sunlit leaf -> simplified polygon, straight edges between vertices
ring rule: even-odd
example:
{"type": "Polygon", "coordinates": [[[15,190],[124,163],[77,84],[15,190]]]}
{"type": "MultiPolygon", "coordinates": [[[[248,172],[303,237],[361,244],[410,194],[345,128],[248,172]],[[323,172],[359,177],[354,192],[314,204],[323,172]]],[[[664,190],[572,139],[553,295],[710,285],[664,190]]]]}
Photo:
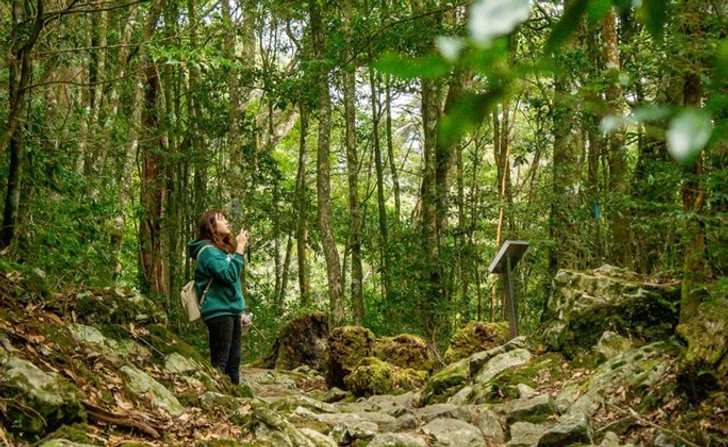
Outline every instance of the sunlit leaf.
{"type": "Polygon", "coordinates": [[[625,120],[623,116],[607,115],[601,120],[599,125],[600,131],[604,134],[610,134],[616,131],[624,125],[625,120]]]}
{"type": "Polygon", "coordinates": [[[640,107],[634,110],[633,115],[636,120],[642,122],[652,122],[661,121],[666,119],[670,116],[672,112],[670,108],[665,106],[643,106],[645,107],[640,107]]]}
{"type": "Polygon", "coordinates": [[[463,39],[454,37],[446,36],[440,36],[436,39],[435,44],[443,58],[449,61],[455,61],[458,57],[466,42],[463,39]]]}
{"type": "Polygon", "coordinates": [[[479,0],[471,5],[470,12],[469,26],[471,38],[480,45],[488,45],[494,38],[508,34],[515,29],[515,27],[526,20],[530,14],[530,0],[479,0]]]}
{"type": "Polygon", "coordinates": [[[397,77],[407,79],[419,78],[419,77],[428,79],[439,78],[448,73],[451,67],[440,55],[421,58],[410,58],[404,57],[391,53],[386,53],[375,63],[375,68],[385,73],[388,73],[397,77]]]}
{"type": "Polygon", "coordinates": [[[672,119],[666,135],[668,152],[681,164],[689,164],[693,162],[710,138],[712,131],[712,125],[708,114],[699,110],[687,109],[682,112],[672,119]]]}
{"type": "Polygon", "coordinates": [[[586,14],[589,4],[589,0],[576,0],[566,9],[562,18],[554,27],[551,34],[547,40],[545,48],[547,53],[553,53],[565,43],[574,31],[578,28],[581,18],[586,14]]]}

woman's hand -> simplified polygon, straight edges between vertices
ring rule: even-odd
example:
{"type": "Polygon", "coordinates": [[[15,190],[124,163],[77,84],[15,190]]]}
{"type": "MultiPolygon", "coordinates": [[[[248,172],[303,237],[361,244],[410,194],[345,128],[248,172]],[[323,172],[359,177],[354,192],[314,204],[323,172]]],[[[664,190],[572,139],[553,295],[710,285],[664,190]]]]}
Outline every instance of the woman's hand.
{"type": "Polygon", "coordinates": [[[248,235],[247,230],[243,229],[241,229],[239,234],[236,237],[237,245],[236,252],[242,255],[245,251],[248,241],[248,235]]]}

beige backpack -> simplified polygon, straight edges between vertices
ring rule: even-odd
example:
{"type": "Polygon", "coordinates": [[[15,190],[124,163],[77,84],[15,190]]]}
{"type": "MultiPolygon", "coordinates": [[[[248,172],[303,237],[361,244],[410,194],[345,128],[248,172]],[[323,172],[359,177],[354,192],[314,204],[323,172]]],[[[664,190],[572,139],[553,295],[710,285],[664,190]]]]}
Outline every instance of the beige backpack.
{"type": "MultiPolygon", "coordinates": [[[[184,285],[180,293],[180,297],[181,303],[187,315],[189,322],[195,322],[201,318],[201,314],[200,310],[213,279],[211,278],[204,290],[201,298],[198,299],[194,280],[190,281],[184,285]]],[[[196,259],[198,259],[203,251],[213,245],[205,245],[198,253],[196,259]]]]}

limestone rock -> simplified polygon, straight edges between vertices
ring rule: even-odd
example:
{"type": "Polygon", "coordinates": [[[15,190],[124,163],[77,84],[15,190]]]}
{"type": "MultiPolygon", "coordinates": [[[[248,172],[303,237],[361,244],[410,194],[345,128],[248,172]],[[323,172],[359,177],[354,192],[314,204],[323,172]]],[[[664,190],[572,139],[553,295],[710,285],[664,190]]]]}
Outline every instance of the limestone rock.
{"type": "Polygon", "coordinates": [[[503,353],[496,356],[489,360],[480,370],[473,380],[477,383],[486,383],[505,370],[526,364],[530,361],[531,355],[529,351],[525,349],[515,349],[515,350],[503,353]]]}
{"type": "Polygon", "coordinates": [[[457,392],[470,381],[470,366],[469,359],[466,358],[449,365],[429,378],[424,390],[422,392],[418,405],[422,406],[439,401],[444,401],[457,392]]]}
{"type": "Polygon", "coordinates": [[[54,372],[45,372],[26,360],[15,357],[7,353],[4,348],[0,348],[0,394],[3,398],[16,400],[22,404],[22,408],[34,408],[32,412],[20,410],[17,405],[8,405],[6,409],[7,413],[1,415],[14,422],[6,428],[14,432],[21,432],[25,435],[41,434],[54,429],[60,425],[85,419],[85,414],[77,390],[63,378],[54,372]]]}
{"type": "Polygon", "coordinates": [[[352,421],[337,424],[328,435],[340,445],[350,445],[358,440],[364,440],[364,441],[373,439],[377,432],[379,426],[375,423],[366,421],[352,421]]]}
{"type": "Polygon", "coordinates": [[[42,447],[96,447],[92,444],[78,443],[64,439],[52,439],[54,440],[49,440],[40,445],[42,447]]]}
{"type": "Polygon", "coordinates": [[[354,370],[361,360],[367,357],[371,357],[373,353],[375,337],[373,333],[368,329],[356,326],[342,326],[332,330],[328,339],[328,345],[326,377],[326,383],[329,388],[336,386],[340,388],[345,388],[344,382],[344,378],[354,370]]]}
{"type": "Polygon", "coordinates": [[[367,447],[428,447],[427,443],[423,438],[413,435],[401,433],[388,433],[384,434],[377,434],[367,447]]]}
{"type": "Polygon", "coordinates": [[[510,430],[511,440],[505,445],[508,447],[536,447],[540,438],[546,431],[549,427],[542,425],[534,424],[526,422],[517,422],[510,426],[510,430]]]}
{"type": "Polygon", "coordinates": [[[420,337],[408,334],[403,334],[392,337],[387,337],[376,340],[374,351],[377,358],[391,364],[401,368],[410,369],[421,371],[428,371],[432,370],[434,363],[432,356],[424,340],[420,337]]]}
{"type": "Polygon", "coordinates": [[[490,322],[469,322],[455,333],[452,339],[451,343],[444,356],[445,363],[451,363],[470,356],[475,353],[488,350],[504,344],[508,340],[509,334],[509,326],[507,322],[492,323],[490,322]]]}
{"type": "Polygon", "coordinates": [[[720,376],[728,375],[728,296],[716,296],[705,300],[699,305],[696,317],[689,321],[678,326],[678,331],[688,344],[686,359],[689,364],[701,367],[715,368],[720,376]]]}
{"type": "Polygon", "coordinates": [[[175,352],[169,355],[165,360],[165,369],[171,372],[179,374],[185,374],[194,372],[198,371],[202,368],[200,364],[193,360],[185,357],[180,354],[175,352]]]}
{"type": "Polygon", "coordinates": [[[250,425],[255,436],[258,444],[274,446],[299,447],[317,447],[313,440],[301,433],[296,427],[281,416],[269,409],[262,406],[255,406],[250,416],[250,425]]]}
{"type": "Polygon", "coordinates": [[[136,356],[147,360],[151,355],[149,349],[129,340],[119,341],[104,336],[99,330],[94,327],[75,323],[70,323],[66,325],[74,340],[87,345],[95,351],[100,353],[113,362],[117,362],[125,360],[131,356],[136,356]]]}
{"type": "Polygon", "coordinates": [[[458,419],[444,418],[439,418],[431,421],[422,428],[423,432],[432,437],[435,446],[470,447],[485,447],[486,443],[480,430],[471,424],[458,419]]]}
{"type": "Polygon", "coordinates": [[[574,444],[592,444],[591,433],[591,428],[588,419],[582,415],[564,418],[544,432],[539,439],[538,443],[538,447],[559,447],[574,444]]]}
{"type": "Polygon", "coordinates": [[[542,394],[536,396],[509,401],[498,407],[498,411],[506,415],[506,420],[509,425],[518,422],[528,422],[539,423],[545,420],[549,415],[553,413],[553,408],[550,396],[547,394],[542,394]]]}
{"type": "Polygon", "coordinates": [[[166,324],[167,320],[166,314],[160,306],[133,289],[119,287],[114,289],[106,288],[99,291],[79,293],[76,297],[76,306],[75,311],[81,323],[88,324],[124,324],[133,323],[137,325],[146,325],[155,323],[166,324]]]}
{"type": "Polygon", "coordinates": [[[649,278],[641,278],[636,275],[617,269],[605,267],[588,272],[562,270],[555,276],[553,287],[554,293],[549,299],[543,321],[550,321],[549,325],[544,329],[544,338],[550,348],[562,351],[570,357],[591,349],[605,330],[612,329],[622,333],[650,340],[663,339],[674,331],[678,316],[676,310],[680,300],[680,290],[679,283],[661,284],[650,282],[649,278]]]}
{"type": "Polygon", "coordinates": [[[324,394],[321,399],[323,402],[332,403],[340,401],[347,398],[347,397],[351,396],[351,393],[340,389],[336,387],[333,387],[324,394]]]}
{"type": "Polygon", "coordinates": [[[628,339],[612,331],[605,331],[602,335],[597,344],[596,347],[597,360],[600,362],[611,359],[624,352],[630,349],[633,343],[628,339]]]}
{"type": "Polygon", "coordinates": [[[128,385],[131,390],[140,395],[146,395],[156,405],[166,410],[171,414],[177,416],[183,412],[184,408],[170,391],[151,377],[145,373],[132,366],[126,365],[120,369],[126,375],[129,380],[128,385]]]}
{"type": "Polygon", "coordinates": [[[281,331],[274,343],[270,353],[263,362],[262,367],[271,369],[292,370],[302,365],[306,365],[318,371],[324,371],[326,362],[325,357],[329,329],[328,316],[324,313],[319,312],[299,317],[289,322],[281,331]]]}
{"type": "Polygon", "coordinates": [[[311,440],[316,447],[337,447],[338,444],[331,438],[310,428],[304,427],[299,429],[300,432],[310,440],[311,440]]]}
{"type": "Polygon", "coordinates": [[[361,360],[354,370],[343,379],[347,389],[351,391],[358,396],[369,396],[375,394],[398,394],[415,389],[424,385],[425,381],[425,373],[416,371],[411,369],[403,369],[382,361],[374,357],[368,357],[361,360]]]}

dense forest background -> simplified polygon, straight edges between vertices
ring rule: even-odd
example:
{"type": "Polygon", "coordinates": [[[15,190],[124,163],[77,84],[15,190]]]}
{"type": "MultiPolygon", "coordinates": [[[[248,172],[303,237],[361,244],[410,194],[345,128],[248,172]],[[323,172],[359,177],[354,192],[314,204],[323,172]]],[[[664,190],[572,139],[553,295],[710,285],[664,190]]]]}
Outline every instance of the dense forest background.
{"type": "Polygon", "coordinates": [[[424,335],[434,346],[446,342],[454,329],[469,320],[501,320],[501,286],[486,270],[504,239],[526,240],[531,246],[515,272],[522,331],[532,332],[538,325],[555,273],[560,269],[586,269],[607,263],[642,273],[683,278],[682,320],[690,317],[707,293],[728,293],[728,123],[728,3],[709,0],[601,0],[357,1],[145,1],[14,0],[0,3],[0,124],[0,188],[4,202],[0,265],[3,271],[21,271],[27,280],[25,300],[38,293],[51,305],[55,292],[92,287],[134,287],[153,298],[169,314],[172,327],[205,345],[202,325],[185,324],[177,297],[193,266],[185,251],[204,209],[223,208],[235,229],[248,228],[252,239],[243,281],[246,299],[257,324],[246,339],[246,354],[252,358],[265,351],[283,321],[316,308],[328,311],[333,325],[352,323],[367,326],[379,335],[409,332],[424,335]]]}

